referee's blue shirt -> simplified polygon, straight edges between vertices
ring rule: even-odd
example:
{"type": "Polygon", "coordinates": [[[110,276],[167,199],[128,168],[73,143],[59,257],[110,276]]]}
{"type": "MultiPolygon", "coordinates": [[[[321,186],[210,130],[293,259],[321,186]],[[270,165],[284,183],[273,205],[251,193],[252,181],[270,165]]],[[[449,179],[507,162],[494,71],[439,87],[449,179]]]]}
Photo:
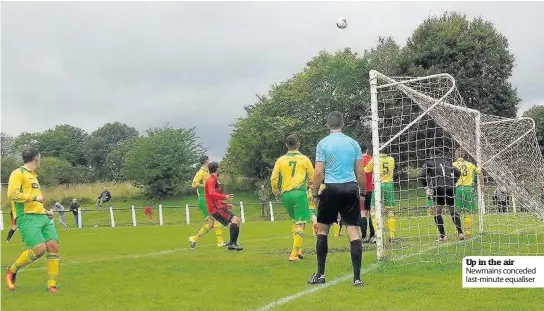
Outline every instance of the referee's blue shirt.
{"type": "Polygon", "coordinates": [[[316,150],[316,162],[324,162],[325,182],[327,184],[332,184],[352,182],[356,181],[355,169],[354,165],[356,160],[362,160],[362,152],[359,144],[354,139],[340,132],[334,132],[321,140],[318,144],[316,150]]]}

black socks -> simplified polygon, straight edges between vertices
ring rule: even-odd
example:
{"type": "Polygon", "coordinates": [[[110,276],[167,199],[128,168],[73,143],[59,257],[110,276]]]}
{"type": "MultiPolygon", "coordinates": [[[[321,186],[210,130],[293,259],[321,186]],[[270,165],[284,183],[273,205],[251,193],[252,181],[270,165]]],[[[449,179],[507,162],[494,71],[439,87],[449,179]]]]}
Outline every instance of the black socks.
{"type": "Polygon", "coordinates": [[[354,280],[361,280],[361,274],[362,252],[362,241],[359,239],[351,241],[350,242],[350,247],[352,264],[353,268],[354,280]]]}
{"type": "Polygon", "coordinates": [[[318,268],[317,272],[320,276],[325,274],[325,264],[328,251],[328,238],[326,235],[318,234],[317,236],[316,249],[318,268]]]}

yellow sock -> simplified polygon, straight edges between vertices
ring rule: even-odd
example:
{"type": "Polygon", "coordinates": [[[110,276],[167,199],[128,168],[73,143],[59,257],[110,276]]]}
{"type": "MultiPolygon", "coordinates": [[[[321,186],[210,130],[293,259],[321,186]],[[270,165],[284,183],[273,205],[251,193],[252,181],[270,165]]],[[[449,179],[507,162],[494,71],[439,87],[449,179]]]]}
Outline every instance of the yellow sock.
{"type": "Polygon", "coordinates": [[[465,235],[466,237],[470,237],[471,236],[471,232],[472,220],[470,216],[471,215],[466,215],[464,220],[465,228],[465,235]]]}
{"type": "Polygon", "coordinates": [[[214,227],[218,245],[219,244],[223,244],[224,240],[223,241],[222,231],[222,227],[220,223],[216,222],[215,221],[214,226],[214,227]]]}
{"type": "Polygon", "coordinates": [[[27,249],[29,250],[24,251],[17,259],[13,265],[9,268],[10,271],[15,273],[16,272],[20,269],[38,259],[39,257],[35,255],[32,249],[27,249]]]}
{"type": "Polygon", "coordinates": [[[339,224],[335,223],[333,225],[333,233],[334,237],[338,237],[340,233],[340,228],[339,224]]]}
{"type": "Polygon", "coordinates": [[[56,279],[59,273],[60,267],[60,257],[58,253],[48,253],[47,256],[47,268],[48,280],[47,285],[48,287],[52,287],[57,286],[57,284],[56,279]]]}
{"type": "Polygon", "coordinates": [[[297,228],[294,234],[293,244],[293,248],[291,253],[291,257],[292,257],[296,256],[298,252],[301,248],[303,243],[303,238],[304,234],[302,229],[297,228]]]}
{"type": "Polygon", "coordinates": [[[376,217],[374,217],[376,216],[372,217],[373,226],[375,230],[377,230],[377,226],[376,217]]]}
{"type": "Polygon", "coordinates": [[[389,231],[389,237],[394,240],[396,231],[396,226],[397,222],[395,217],[393,214],[389,214],[387,222],[387,224],[389,231]]]}
{"type": "Polygon", "coordinates": [[[204,235],[210,230],[210,226],[206,223],[200,228],[196,235],[192,236],[192,239],[195,241],[199,240],[198,239],[204,235]]]}

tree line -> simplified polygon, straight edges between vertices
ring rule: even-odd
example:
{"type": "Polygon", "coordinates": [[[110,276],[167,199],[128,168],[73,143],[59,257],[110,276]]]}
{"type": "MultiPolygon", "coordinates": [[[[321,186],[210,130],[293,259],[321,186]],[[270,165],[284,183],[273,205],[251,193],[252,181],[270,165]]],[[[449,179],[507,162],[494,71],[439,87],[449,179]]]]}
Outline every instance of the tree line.
{"type": "Polygon", "coordinates": [[[194,165],[205,150],[195,134],[194,129],[179,129],[168,126],[150,129],[140,134],[135,128],[123,123],[115,122],[106,124],[90,134],[80,128],[66,124],[38,133],[22,133],[15,138],[2,133],[2,150],[1,177],[2,183],[7,183],[11,171],[21,165],[21,151],[30,145],[39,149],[42,156],[42,163],[39,173],[39,179],[42,186],[54,186],[60,184],[84,183],[98,181],[130,181],[144,189],[150,197],[162,197],[179,194],[187,190],[195,169],[194,165]]]}
{"type": "MultiPolygon", "coordinates": [[[[520,100],[515,89],[509,82],[514,64],[514,56],[508,51],[508,39],[496,30],[492,24],[480,18],[469,20],[460,13],[446,13],[441,16],[428,18],[414,31],[403,47],[390,37],[379,39],[376,46],[359,55],[348,49],[334,53],[321,52],[306,63],[305,68],[287,80],[271,86],[267,95],[258,95],[256,103],[245,106],[245,115],[235,121],[223,165],[229,176],[241,176],[254,181],[268,180],[275,161],[284,151],[284,139],[290,132],[297,132],[302,142],[301,151],[313,159],[317,142],[328,133],[323,123],[326,116],[332,110],[343,112],[346,132],[361,143],[370,142],[371,134],[369,124],[370,117],[369,70],[374,69],[390,76],[421,76],[446,72],[454,76],[460,93],[468,107],[478,109],[483,113],[515,118],[520,100]]],[[[206,151],[192,129],[180,129],[167,126],[150,129],[142,133],[125,123],[109,123],[90,133],[80,128],[66,124],[38,133],[23,133],[14,138],[1,133],[1,181],[6,183],[12,170],[21,165],[20,153],[24,147],[32,145],[38,148],[43,156],[39,180],[43,186],[100,181],[129,181],[143,188],[148,195],[154,197],[173,196],[188,190],[199,157],[206,151]]],[[[544,106],[535,106],[524,114],[536,120],[538,142],[544,147],[544,106]]]]}
{"type": "MultiPolygon", "coordinates": [[[[376,46],[359,55],[348,49],[335,53],[321,52],[310,60],[302,70],[283,82],[273,85],[266,95],[259,96],[255,103],[245,107],[246,115],[235,122],[224,162],[230,172],[264,180],[269,177],[275,161],[285,151],[284,139],[291,132],[296,132],[302,140],[301,151],[314,161],[316,143],[328,133],[324,125],[326,115],[333,110],[343,112],[345,122],[344,131],[362,144],[371,142],[369,70],[375,69],[389,76],[423,76],[440,73],[449,73],[455,78],[457,87],[466,105],[484,113],[505,117],[516,117],[520,100],[515,89],[509,81],[514,65],[514,55],[510,52],[507,38],[496,30],[492,23],[480,18],[469,20],[464,14],[447,12],[440,16],[430,17],[417,27],[404,45],[400,45],[391,37],[379,38],[376,46]]],[[[544,111],[542,105],[529,110],[526,114],[537,118],[540,145],[544,145],[544,111]]],[[[426,137],[424,132],[417,137],[426,137]]],[[[396,150],[402,155],[402,150],[396,150]]]]}

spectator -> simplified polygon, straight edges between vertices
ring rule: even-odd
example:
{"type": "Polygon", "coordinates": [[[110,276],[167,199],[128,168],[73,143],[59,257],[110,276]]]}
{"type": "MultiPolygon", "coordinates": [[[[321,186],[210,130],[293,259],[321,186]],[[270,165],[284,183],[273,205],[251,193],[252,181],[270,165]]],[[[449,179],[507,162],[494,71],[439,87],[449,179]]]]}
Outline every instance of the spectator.
{"type": "Polygon", "coordinates": [[[74,198],[73,197],[72,202],[70,205],[70,211],[73,213],[75,222],[75,226],[78,227],[78,209],[80,208],[80,204],[76,201],[78,200],[74,198]]]}
{"type": "Polygon", "coordinates": [[[64,209],[64,206],[59,203],[61,202],[56,202],[53,208],[53,210],[58,212],[59,216],[59,223],[65,228],[69,228],[69,227],[66,223],[66,217],[64,209]]]}
{"type": "Polygon", "coordinates": [[[261,206],[261,217],[264,218],[269,218],[269,209],[267,208],[270,195],[270,194],[263,183],[260,188],[259,193],[259,198],[261,206]]]}
{"type": "Polygon", "coordinates": [[[96,207],[97,209],[101,209],[103,206],[103,204],[109,202],[111,199],[111,193],[106,189],[108,188],[104,188],[104,190],[101,194],[97,199],[96,203],[96,207]]]}

